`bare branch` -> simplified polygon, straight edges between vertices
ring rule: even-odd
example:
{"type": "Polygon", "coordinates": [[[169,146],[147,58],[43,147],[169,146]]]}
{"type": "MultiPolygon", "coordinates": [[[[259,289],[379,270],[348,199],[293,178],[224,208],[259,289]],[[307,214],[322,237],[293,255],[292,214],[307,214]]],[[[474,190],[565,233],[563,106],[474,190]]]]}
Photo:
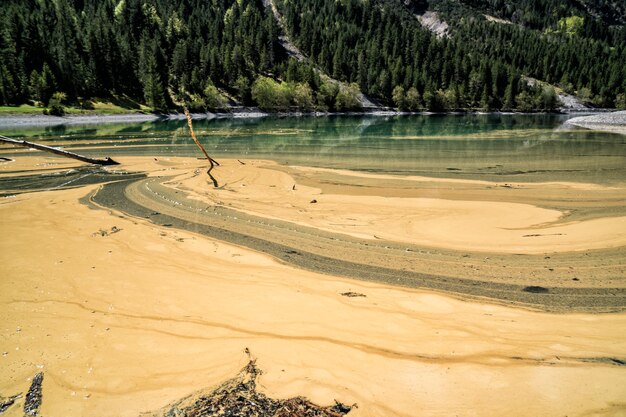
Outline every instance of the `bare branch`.
{"type": "Polygon", "coordinates": [[[24,147],[28,148],[32,148],[52,153],[92,164],[103,165],[119,165],[119,162],[115,161],[108,157],[104,159],[96,159],[87,157],[74,153],[48,146],[30,142],[23,140],[16,140],[0,135],[0,142],[24,147]]]}
{"type": "Polygon", "coordinates": [[[194,132],[192,123],[192,119],[188,110],[186,106],[182,108],[184,108],[185,117],[186,116],[191,135],[192,138],[196,144],[200,149],[203,153],[210,164],[210,166],[207,172],[213,183],[216,188],[218,187],[218,183],[211,173],[212,169],[216,166],[220,166],[220,164],[208,155],[205,149],[199,141],[196,136],[194,132]]]}

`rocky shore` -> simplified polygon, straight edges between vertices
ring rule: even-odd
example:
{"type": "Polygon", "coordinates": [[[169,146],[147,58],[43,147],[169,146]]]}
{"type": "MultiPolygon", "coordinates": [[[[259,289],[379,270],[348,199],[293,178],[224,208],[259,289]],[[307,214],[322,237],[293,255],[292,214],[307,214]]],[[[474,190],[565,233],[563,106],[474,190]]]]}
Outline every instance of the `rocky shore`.
{"type": "Polygon", "coordinates": [[[565,122],[566,125],[575,126],[593,130],[598,130],[609,131],[626,134],[626,111],[619,111],[617,112],[606,113],[586,116],[577,117],[570,119],[565,122]]]}

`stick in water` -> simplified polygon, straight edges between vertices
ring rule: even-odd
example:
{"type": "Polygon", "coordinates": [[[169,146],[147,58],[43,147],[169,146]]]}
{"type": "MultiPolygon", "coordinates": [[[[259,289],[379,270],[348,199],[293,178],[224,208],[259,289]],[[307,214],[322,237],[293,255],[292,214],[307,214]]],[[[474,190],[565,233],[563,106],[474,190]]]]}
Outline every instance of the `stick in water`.
{"type": "Polygon", "coordinates": [[[208,155],[205,149],[199,141],[196,136],[193,129],[192,123],[192,119],[188,110],[185,106],[184,108],[184,112],[187,119],[188,124],[192,138],[196,144],[200,149],[208,160],[210,164],[210,166],[207,173],[212,180],[215,187],[217,188],[218,186],[217,180],[212,176],[211,172],[214,166],[220,166],[220,164],[208,155]]]}
{"type": "Polygon", "coordinates": [[[119,162],[115,161],[108,157],[104,159],[96,159],[87,157],[74,153],[48,146],[21,140],[12,139],[5,136],[0,135],[0,142],[15,145],[36,149],[49,152],[88,163],[102,165],[119,165],[119,162]]]}

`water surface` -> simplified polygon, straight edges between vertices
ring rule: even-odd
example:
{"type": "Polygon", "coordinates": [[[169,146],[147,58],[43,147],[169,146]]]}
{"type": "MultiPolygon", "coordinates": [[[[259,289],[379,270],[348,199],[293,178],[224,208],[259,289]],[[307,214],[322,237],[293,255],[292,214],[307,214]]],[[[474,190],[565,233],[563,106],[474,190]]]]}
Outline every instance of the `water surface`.
{"type": "MultiPolygon", "coordinates": [[[[200,120],[193,123],[199,138],[211,155],[217,158],[261,158],[289,164],[440,177],[479,179],[502,182],[572,181],[604,184],[619,183],[626,180],[626,135],[562,127],[569,115],[415,115],[386,117],[374,116],[346,116],[243,119],[239,118],[200,120]]],[[[14,128],[0,128],[0,134],[60,146],[91,156],[153,155],[158,156],[187,156],[200,155],[190,137],[185,121],[162,121],[146,123],[14,128]]]]}

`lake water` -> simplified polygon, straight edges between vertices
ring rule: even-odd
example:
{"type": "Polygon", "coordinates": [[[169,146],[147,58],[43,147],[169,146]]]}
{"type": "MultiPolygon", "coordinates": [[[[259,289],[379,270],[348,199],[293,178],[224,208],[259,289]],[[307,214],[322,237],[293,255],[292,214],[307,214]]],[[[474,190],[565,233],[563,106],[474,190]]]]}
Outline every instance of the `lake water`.
{"type": "MultiPolygon", "coordinates": [[[[194,127],[199,138],[213,158],[248,158],[271,159],[279,163],[439,177],[478,179],[503,182],[572,181],[608,184],[626,181],[626,136],[564,127],[568,115],[417,115],[413,116],[344,116],[285,118],[271,117],[255,119],[219,119],[194,121],[194,127]]],[[[163,121],[146,123],[14,128],[0,128],[0,134],[59,146],[91,156],[149,155],[162,156],[191,156],[200,154],[192,141],[185,121],[163,121]]]]}

